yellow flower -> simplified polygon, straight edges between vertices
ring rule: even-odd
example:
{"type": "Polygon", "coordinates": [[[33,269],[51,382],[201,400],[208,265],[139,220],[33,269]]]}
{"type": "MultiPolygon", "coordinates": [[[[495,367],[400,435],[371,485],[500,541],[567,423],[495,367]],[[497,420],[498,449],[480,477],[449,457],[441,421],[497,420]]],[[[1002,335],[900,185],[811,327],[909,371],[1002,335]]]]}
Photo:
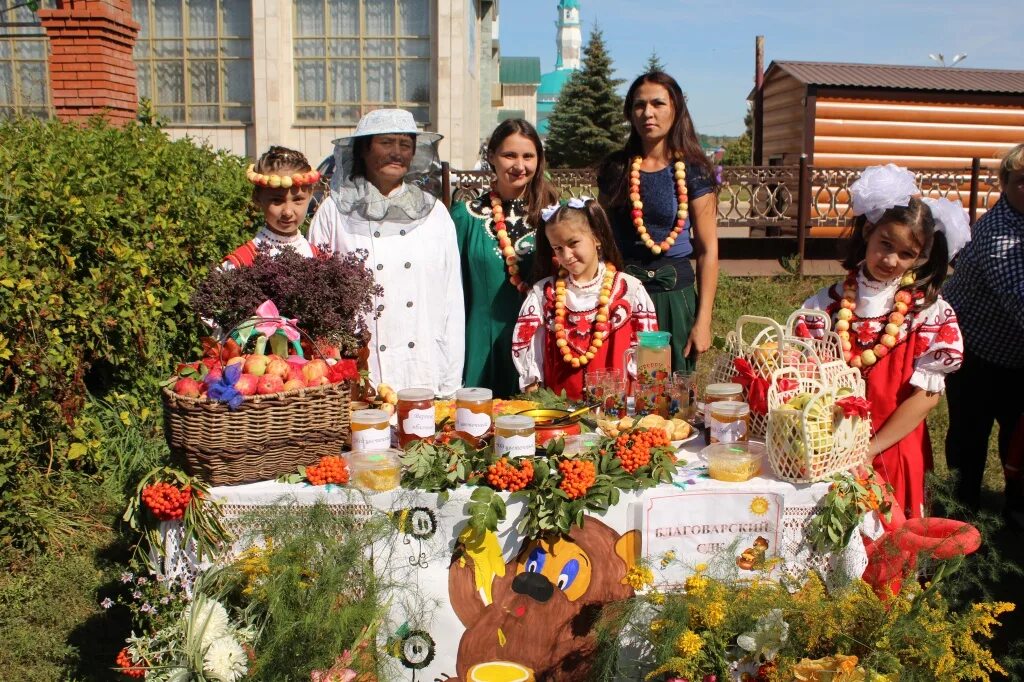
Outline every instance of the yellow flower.
{"type": "Polygon", "coordinates": [[[656,634],[662,630],[663,630],[667,623],[664,619],[656,619],[651,622],[650,627],[650,631],[652,634],[656,634]]]}
{"type": "Polygon", "coordinates": [[[793,667],[794,682],[864,682],[867,678],[862,668],[857,667],[858,658],[854,656],[837,655],[820,659],[803,659],[793,667]]]}
{"type": "Polygon", "coordinates": [[[705,563],[698,563],[695,567],[695,572],[700,573],[707,570],[709,564],[705,563]]]}
{"type": "Polygon", "coordinates": [[[625,582],[629,585],[636,591],[638,591],[653,584],[654,578],[652,571],[648,567],[639,565],[630,568],[625,577],[625,582]]]}
{"type": "Polygon", "coordinates": [[[700,635],[690,630],[685,630],[679,637],[676,643],[676,647],[681,656],[687,657],[697,654],[703,646],[703,640],[700,635]]]}
{"type": "Polygon", "coordinates": [[[665,604],[665,595],[660,592],[655,592],[650,595],[650,601],[654,604],[659,606],[665,604]]]}
{"type": "Polygon", "coordinates": [[[686,578],[684,585],[686,592],[691,595],[698,597],[702,595],[706,590],[709,583],[708,578],[698,574],[686,578]]]}
{"type": "Polygon", "coordinates": [[[725,605],[719,601],[715,601],[708,604],[703,610],[701,615],[703,624],[709,628],[715,628],[722,624],[725,619],[726,613],[725,605]]]}
{"type": "Polygon", "coordinates": [[[661,568],[666,568],[672,562],[676,560],[676,554],[674,550],[669,550],[664,553],[660,561],[661,568]]]}

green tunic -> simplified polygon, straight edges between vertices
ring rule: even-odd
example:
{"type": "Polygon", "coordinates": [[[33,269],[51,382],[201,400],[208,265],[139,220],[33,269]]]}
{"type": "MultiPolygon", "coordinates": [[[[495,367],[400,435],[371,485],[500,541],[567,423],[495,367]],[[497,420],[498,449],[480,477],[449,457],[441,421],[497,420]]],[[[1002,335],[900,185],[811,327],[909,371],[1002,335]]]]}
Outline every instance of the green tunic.
{"type": "MultiPolygon", "coordinates": [[[[473,200],[460,202],[452,206],[451,215],[456,229],[461,262],[466,310],[466,344],[463,380],[465,386],[492,388],[496,397],[507,397],[519,393],[518,374],[512,360],[512,339],[514,327],[524,298],[510,283],[505,262],[500,253],[491,212],[489,195],[485,193],[473,200]]],[[[535,244],[535,231],[525,223],[523,202],[515,200],[503,202],[507,230],[520,259],[520,275],[528,279],[532,267],[535,244]]]]}

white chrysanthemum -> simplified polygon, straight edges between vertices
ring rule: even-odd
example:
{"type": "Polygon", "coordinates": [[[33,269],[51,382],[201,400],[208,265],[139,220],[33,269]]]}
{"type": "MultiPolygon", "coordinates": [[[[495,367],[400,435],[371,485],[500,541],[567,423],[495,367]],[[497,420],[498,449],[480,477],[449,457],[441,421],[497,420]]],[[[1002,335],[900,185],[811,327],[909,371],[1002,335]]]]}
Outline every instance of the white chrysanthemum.
{"type": "Polygon", "coordinates": [[[225,607],[215,600],[211,599],[206,599],[193,605],[193,608],[185,612],[185,619],[191,614],[191,621],[186,631],[190,633],[189,640],[193,643],[199,642],[199,651],[204,651],[214,641],[226,635],[229,623],[229,618],[225,607]]]}
{"type": "Polygon", "coordinates": [[[247,674],[248,658],[244,649],[240,643],[231,636],[222,636],[211,643],[205,653],[203,665],[205,674],[211,679],[223,682],[234,682],[247,674]]]}

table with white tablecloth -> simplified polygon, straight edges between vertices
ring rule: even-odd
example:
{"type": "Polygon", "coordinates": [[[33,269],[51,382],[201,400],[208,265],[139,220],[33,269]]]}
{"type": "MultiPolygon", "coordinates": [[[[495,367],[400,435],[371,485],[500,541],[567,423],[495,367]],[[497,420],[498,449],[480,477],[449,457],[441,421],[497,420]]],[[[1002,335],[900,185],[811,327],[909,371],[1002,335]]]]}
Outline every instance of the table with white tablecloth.
{"type": "MultiPolygon", "coordinates": [[[[466,679],[469,665],[483,660],[511,660],[534,669],[539,656],[557,656],[558,618],[572,618],[574,610],[633,595],[625,576],[638,560],[652,569],[656,583],[681,583],[697,565],[735,556],[739,574],[763,572],[766,565],[743,563],[755,548],[775,575],[800,575],[813,568],[827,580],[861,575],[868,562],[862,542],[856,541],[839,553],[814,554],[804,541],[805,529],[828,490],[828,482],[796,485],[775,479],[768,472],[746,482],[730,483],[710,479],[697,455],[703,444],[697,439],[680,448],[681,465],[672,483],[621,495],[620,501],[601,514],[587,515],[584,525],[556,544],[527,540],[515,530],[525,510],[522,501],[508,502],[507,516],[490,539],[491,555],[468,553],[458,539],[465,526],[472,487],[457,488],[443,504],[436,493],[402,489],[370,495],[345,487],[265,482],[212,489],[211,494],[221,502],[225,522],[241,539],[231,551],[237,555],[252,538],[244,533],[246,515],[269,505],[327,503],[335,512],[368,518],[378,513],[405,513],[408,520],[386,546],[374,546],[374,563],[393,583],[412,588],[418,596],[412,608],[403,600],[392,601],[390,629],[407,639],[397,651],[404,680],[466,679]]],[[[180,547],[180,527],[166,523],[164,569],[168,576],[193,576],[202,569],[189,549],[180,547]]]]}

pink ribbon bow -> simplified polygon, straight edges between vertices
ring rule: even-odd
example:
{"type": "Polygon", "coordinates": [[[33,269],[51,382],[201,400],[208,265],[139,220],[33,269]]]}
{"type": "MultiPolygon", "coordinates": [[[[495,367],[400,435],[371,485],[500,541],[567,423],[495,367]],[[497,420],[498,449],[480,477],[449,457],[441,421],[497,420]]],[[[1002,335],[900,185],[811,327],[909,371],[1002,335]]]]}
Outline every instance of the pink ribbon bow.
{"type": "Polygon", "coordinates": [[[255,330],[269,339],[278,331],[282,331],[289,341],[296,341],[301,337],[297,328],[297,319],[291,319],[282,317],[273,301],[268,299],[261,304],[256,310],[256,315],[265,320],[255,325],[255,330]]]}
{"type": "Polygon", "coordinates": [[[842,410],[844,417],[848,418],[855,416],[866,419],[869,416],[870,404],[867,399],[855,396],[849,396],[836,401],[836,405],[842,410]]]}

